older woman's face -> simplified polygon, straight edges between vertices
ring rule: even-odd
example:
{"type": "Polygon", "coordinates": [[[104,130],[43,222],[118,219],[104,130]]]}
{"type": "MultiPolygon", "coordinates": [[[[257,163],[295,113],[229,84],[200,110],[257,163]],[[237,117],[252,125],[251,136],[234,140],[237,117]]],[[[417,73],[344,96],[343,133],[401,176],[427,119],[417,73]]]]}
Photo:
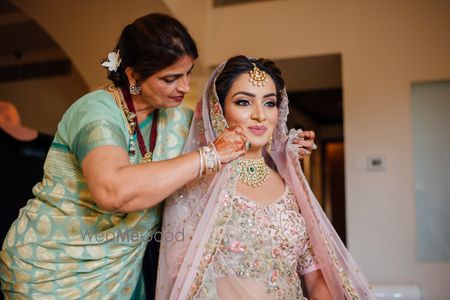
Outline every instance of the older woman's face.
{"type": "Polygon", "coordinates": [[[185,55],[173,64],[157,72],[140,83],[142,90],[140,96],[142,100],[153,108],[166,108],[175,107],[181,104],[185,96],[190,90],[190,84],[191,72],[195,63],[191,56],[185,55]]]}
{"type": "Polygon", "coordinates": [[[278,120],[278,109],[276,105],[277,101],[276,96],[276,87],[269,75],[269,81],[263,86],[258,87],[249,82],[250,75],[247,73],[242,73],[235,81],[232,85],[225,99],[225,105],[224,114],[229,126],[240,125],[243,127],[244,133],[253,147],[263,147],[272,135],[278,120]]]}

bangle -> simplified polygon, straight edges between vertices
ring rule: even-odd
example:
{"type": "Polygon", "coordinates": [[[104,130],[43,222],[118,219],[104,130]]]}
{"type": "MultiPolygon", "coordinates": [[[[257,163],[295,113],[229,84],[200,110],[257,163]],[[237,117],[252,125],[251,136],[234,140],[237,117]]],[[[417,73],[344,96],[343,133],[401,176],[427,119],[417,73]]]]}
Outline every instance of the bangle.
{"type": "Polygon", "coordinates": [[[199,177],[208,176],[217,173],[220,169],[220,160],[213,146],[212,147],[210,142],[209,144],[198,149],[201,156],[199,177]]]}
{"type": "Polygon", "coordinates": [[[217,169],[218,167],[217,171],[218,173],[221,169],[221,163],[219,155],[215,146],[213,142],[209,142],[210,147],[212,148],[215,154],[215,155],[217,162],[216,161],[217,165],[217,169]]]}
{"type": "Polygon", "coordinates": [[[200,158],[200,167],[199,171],[198,178],[201,178],[203,174],[204,170],[204,156],[202,152],[202,148],[199,148],[198,150],[200,158]]]}

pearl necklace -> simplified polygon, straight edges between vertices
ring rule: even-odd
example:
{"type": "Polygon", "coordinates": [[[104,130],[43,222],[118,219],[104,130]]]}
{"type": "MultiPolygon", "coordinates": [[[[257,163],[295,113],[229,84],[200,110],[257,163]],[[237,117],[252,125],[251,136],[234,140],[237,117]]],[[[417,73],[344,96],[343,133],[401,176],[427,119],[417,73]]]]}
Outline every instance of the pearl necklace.
{"type": "Polygon", "coordinates": [[[241,157],[238,161],[238,165],[239,181],[254,188],[261,185],[267,180],[269,173],[269,167],[267,166],[263,157],[256,159],[243,158],[241,157]]]}

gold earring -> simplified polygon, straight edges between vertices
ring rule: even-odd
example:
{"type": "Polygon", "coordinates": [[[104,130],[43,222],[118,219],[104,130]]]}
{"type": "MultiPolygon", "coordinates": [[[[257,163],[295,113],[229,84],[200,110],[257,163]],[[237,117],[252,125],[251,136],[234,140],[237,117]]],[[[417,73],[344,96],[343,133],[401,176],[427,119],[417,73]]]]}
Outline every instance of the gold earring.
{"type": "Polygon", "coordinates": [[[268,153],[270,153],[272,149],[272,136],[270,136],[270,137],[267,144],[266,145],[266,149],[268,153]]]}

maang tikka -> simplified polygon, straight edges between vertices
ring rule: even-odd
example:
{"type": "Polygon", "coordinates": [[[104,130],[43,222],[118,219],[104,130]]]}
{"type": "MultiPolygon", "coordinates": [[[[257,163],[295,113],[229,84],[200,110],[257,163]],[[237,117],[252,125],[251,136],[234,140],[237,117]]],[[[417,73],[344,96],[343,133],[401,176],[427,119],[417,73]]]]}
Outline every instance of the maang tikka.
{"type": "Polygon", "coordinates": [[[265,71],[263,71],[257,67],[255,63],[252,63],[253,67],[253,69],[249,71],[250,76],[249,81],[250,82],[255,86],[261,87],[259,86],[264,86],[268,81],[267,75],[265,71]]]}

